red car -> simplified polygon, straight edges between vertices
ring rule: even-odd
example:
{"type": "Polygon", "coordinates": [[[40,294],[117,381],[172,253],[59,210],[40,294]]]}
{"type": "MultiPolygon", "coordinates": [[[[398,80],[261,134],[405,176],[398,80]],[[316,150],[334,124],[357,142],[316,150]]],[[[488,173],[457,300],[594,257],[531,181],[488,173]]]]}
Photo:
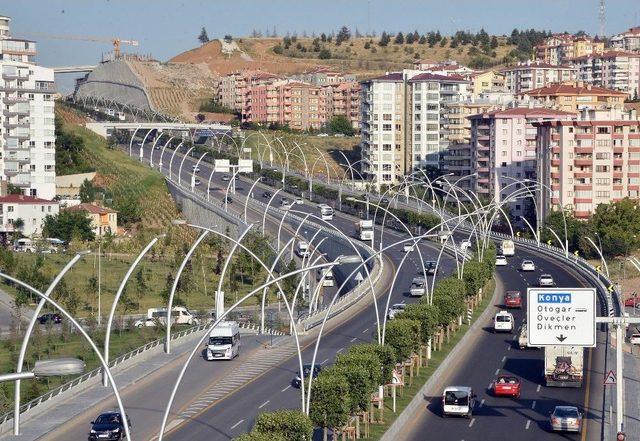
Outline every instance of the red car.
{"type": "Polygon", "coordinates": [[[507,396],[516,398],[520,398],[521,389],[521,385],[520,381],[517,377],[509,376],[498,376],[494,382],[493,387],[493,391],[495,396],[507,396]]]}
{"type": "Polygon", "coordinates": [[[627,307],[635,307],[640,306],[640,297],[631,297],[626,300],[625,299],[624,305],[627,307]]]}
{"type": "Polygon", "coordinates": [[[522,308],[522,297],[520,291],[507,291],[504,296],[504,300],[503,302],[505,307],[510,308],[522,308]]]}

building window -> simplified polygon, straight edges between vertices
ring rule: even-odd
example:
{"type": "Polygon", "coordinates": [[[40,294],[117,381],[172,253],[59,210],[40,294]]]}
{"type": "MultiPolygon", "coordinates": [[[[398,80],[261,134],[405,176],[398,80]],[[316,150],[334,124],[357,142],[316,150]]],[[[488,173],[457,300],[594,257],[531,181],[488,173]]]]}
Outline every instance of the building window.
{"type": "Polygon", "coordinates": [[[7,207],[7,212],[14,212],[14,207],[10,205],[8,206],[7,207]]]}

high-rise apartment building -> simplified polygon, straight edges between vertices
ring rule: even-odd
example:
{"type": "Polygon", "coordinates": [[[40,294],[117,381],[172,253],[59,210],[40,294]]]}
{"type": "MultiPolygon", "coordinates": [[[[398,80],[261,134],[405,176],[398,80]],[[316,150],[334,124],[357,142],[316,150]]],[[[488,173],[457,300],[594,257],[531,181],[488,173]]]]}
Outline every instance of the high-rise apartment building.
{"type": "Polygon", "coordinates": [[[53,199],[55,195],[55,145],[54,100],[55,88],[53,70],[35,65],[36,46],[34,42],[11,38],[9,30],[9,18],[0,16],[0,101],[3,110],[0,114],[0,150],[2,154],[0,161],[0,176],[11,184],[21,189],[24,194],[44,199],[53,199]]]}
{"type": "Polygon", "coordinates": [[[628,114],[616,108],[607,110],[601,109],[586,109],[580,112],[578,119],[567,119],[534,123],[537,129],[538,180],[553,192],[544,191],[537,193],[538,204],[542,216],[546,217],[551,210],[565,209],[570,211],[578,218],[588,218],[599,204],[614,202],[627,197],[638,199],[640,195],[640,122],[633,112],[628,114]]]}
{"type": "Polygon", "coordinates": [[[610,40],[610,45],[614,48],[618,50],[627,51],[640,51],[640,26],[638,27],[634,27],[625,32],[612,37],[610,40]]]}
{"type": "Polygon", "coordinates": [[[600,53],[604,52],[604,42],[585,36],[578,37],[568,34],[556,34],[549,37],[541,44],[535,47],[536,59],[544,63],[555,65],[567,63],[568,59],[600,53]]]}
{"type": "Polygon", "coordinates": [[[637,98],[640,93],[640,53],[625,52],[619,51],[609,51],[598,55],[579,57],[572,60],[573,65],[577,68],[577,79],[586,83],[601,87],[617,90],[624,92],[631,98],[637,98]]]}
{"type": "Polygon", "coordinates": [[[505,86],[508,91],[515,94],[519,94],[534,89],[544,87],[550,84],[567,82],[575,78],[576,69],[570,66],[547,64],[549,63],[527,61],[502,70],[502,72],[505,76],[505,86]]]}

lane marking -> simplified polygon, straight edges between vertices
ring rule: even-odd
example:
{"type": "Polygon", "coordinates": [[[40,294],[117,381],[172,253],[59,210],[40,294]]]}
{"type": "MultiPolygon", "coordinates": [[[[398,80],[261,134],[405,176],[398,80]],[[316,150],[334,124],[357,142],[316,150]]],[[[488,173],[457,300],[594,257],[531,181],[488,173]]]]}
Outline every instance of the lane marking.
{"type": "Polygon", "coordinates": [[[336,354],[338,354],[342,352],[345,348],[343,347],[339,349],[336,351],[336,354]]]}
{"type": "Polygon", "coordinates": [[[230,428],[230,430],[232,430],[239,426],[240,424],[244,422],[244,419],[242,419],[239,421],[230,428]]]}
{"type": "Polygon", "coordinates": [[[492,389],[493,383],[492,381],[491,384],[490,382],[487,388],[488,389],[492,389]]]}
{"type": "MultiPolygon", "coordinates": [[[[589,405],[590,385],[591,368],[592,356],[592,349],[589,349],[588,352],[587,372],[586,381],[587,381],[584,400],[584,409],[589,405]]],[[[584,415],[583,423],[582,425],[584,428],[582,432],[581,441],[585,441],[587,437],[588,424],[585,424],[587,419],[587,415],[584,415]]]]}
{"type": "Polygon", "coordinates": [[[485,399],[482,399],[480,403],[479,408],[480,408],[484,405],[485,401],[485,399]]]}
{"type": "Polygon", "coordinates": [[[353,342],[358,338],[355,337],[350,340],[352,342],[353,342]]]}
{"type": "Polygon", "coordinates": [[[501,362],[504,363],[506,359],[506,356],[503,356],[501,362]]]}
{"type": "Polygon", "coordinates": [[[540,392],[541,388],[541,384],[538,384],[537,389],[536,387],[536,392],[540,392]]]}
{"type": "Polygon", "coordinates": [[[509,352],[512,348],[512,347],[510,344],[507,349],[509,352]]]}
{"type": "Polygon", "coordinates": [[[323,365],[330,359],[325,359],[325,360],[321,362],[321,365],[323,365]]]}
{"type": "Polygon", "coordinates": [[[257,408],[260,409],[262,408],[270,402],[270,400],[268,400],[266,401],[257,408]]]}
{"type": "Polygon", "coordinates": [[[497,376],[500,370],[499,368],[497,369],[496,370],[496,371],[494,375],[497,376]]]}
{"type": "Polygon", "coordinates": [[[530,426],[531,422],[531,420],[527,420],[526,427],[525,425],[525,430],[528,430],[530,426]]]}
{"type": "Polygon", "coordinates": [[[475,421],[475,418],[472,418],[469,424],[469,427],[472,427],[475,421]]]}
{"type": "Polygon", "coordinates": [[[369,328],[366,329],[361,332],[364,334],[368,332],[369,330],[369,328]]]}
{"type": "Polygon", "coordinates": [[[281,392],[284,392],[290,388],[291,388],[291,385],[288,385],[288,386],[281,390],[281,392]]]}
{"type": "Polygon", "coordinates": [[[536,400],[535,400],[532,402],[531,409],[535,409],[536,404],[536,400]]]}

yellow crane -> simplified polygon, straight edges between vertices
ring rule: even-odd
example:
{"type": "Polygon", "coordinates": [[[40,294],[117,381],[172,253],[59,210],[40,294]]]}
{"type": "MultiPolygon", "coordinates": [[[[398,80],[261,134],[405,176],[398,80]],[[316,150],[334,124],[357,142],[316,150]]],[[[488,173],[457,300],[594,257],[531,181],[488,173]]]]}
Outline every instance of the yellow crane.
{"type": "Polygon", "coordinates": [[[131,40],[121,39],[116,37],[112,38],[87,36],[65,35],[53,35],[41,33],[30,33],[29,37],[46,39],[67,40],[86,41],[111,43],[113,47],[114,58],[119,58],[121,53],[121,45],[124,44],[136,47],[140,44],[137,40],[131,40]]]}

